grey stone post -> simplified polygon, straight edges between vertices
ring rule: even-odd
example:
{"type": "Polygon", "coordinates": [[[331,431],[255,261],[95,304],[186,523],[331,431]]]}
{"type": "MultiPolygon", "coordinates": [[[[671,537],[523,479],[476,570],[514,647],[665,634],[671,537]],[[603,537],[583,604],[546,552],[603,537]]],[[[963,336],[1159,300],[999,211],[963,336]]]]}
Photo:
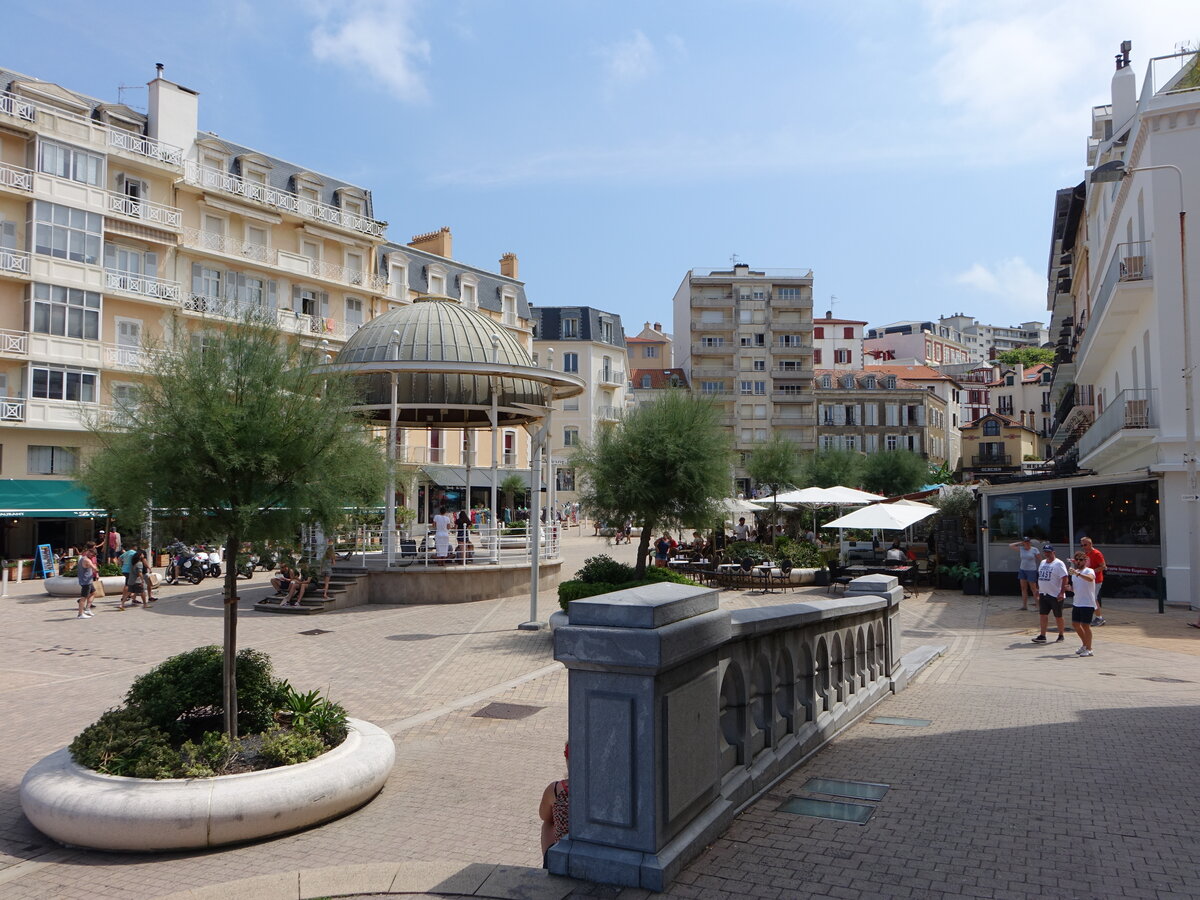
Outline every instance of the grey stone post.
{"type": "Polygon", "coordinates": [[[571,602],[568,624],[555,629],[555,657],[569,669],[569,762],[570,834],[548,852],[550,872],[603,882],[661,891],[685,861],[680,855],[686,839],[671,845],[701,809],[719,799],[719,649],[731,636],[730,614],[719,610],[717,591],[695,586],[661,583],[571,602]]]}

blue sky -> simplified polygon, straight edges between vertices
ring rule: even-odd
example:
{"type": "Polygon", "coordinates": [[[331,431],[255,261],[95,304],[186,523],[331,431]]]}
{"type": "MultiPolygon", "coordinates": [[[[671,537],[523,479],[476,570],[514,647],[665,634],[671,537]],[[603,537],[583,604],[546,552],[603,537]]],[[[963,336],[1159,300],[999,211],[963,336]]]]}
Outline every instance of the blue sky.
{"type": "MultiPolygon", "coordinates": [[[[502,252],[517,252],[531,302],[541,305],[592,305],[621,314],[630,334],[652,319],[670,326],[670,299],[688,268],[727,265],[732,253],[753,266],[814,268],[816,307],[873,324],[963,311],[995,325],[1045,318],[1045,272],[1054,190],[1081,181],[1091,105],[1105,101],[1119,41],[1132,38],[1139,83],[1148,61],[1200,36],[1191,1],[859,0],[853,4],[795,0],[380,0],[151,3],[61,1],[6,9],[0,64],[111,101],[121,85],[144,85],[162,61],[168,78],[201,92],[201,129],[370,188],[393,241],[449,224],[458,260],[494,269],[502,252]]],[[[124,94],[130,105],[145,106],[144,89],[124,94]]]]}

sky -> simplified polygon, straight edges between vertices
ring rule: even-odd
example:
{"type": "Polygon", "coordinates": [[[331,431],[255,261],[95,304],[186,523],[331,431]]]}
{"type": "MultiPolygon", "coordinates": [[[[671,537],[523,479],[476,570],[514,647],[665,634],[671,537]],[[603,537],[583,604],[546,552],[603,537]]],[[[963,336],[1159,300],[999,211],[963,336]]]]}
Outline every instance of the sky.
{"type": "Polygon", "coordinates": [[[1092,105],[1108,102],[1114,55],[1128,38],[1139,84],[1150,59],[1200,41],[1193,0],[858,0],[852,3],[769,0],[215,0],[184,3],[59,0],[53,4],[15,4],[5,10],[0,65],[106,100],[143,108],[155,63],[164,62],[166,78],[200,92],[200,127],[230,140],[368,188],[394,242],[449,225],[456,260],[495,271],[502,253],[516,252],[530,302],[543,306],[592,306],[621,315],[627,335],[653,320],[671,329],[671,297],[690,268],[727,267],[733,257],[754,267],[812,267],[815,311],[880,324],[963,312],[995,326],[1046,319],[1046,268],[1055,190],[1082,181],[1092,105]]]}

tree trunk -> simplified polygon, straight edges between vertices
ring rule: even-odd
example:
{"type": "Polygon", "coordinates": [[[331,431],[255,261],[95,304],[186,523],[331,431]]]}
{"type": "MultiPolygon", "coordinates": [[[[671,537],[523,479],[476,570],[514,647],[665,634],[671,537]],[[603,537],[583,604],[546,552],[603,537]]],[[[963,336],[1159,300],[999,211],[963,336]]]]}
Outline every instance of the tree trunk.
{"type": "Polygon", "coordinates": [[[654,526],[656,523],[651,520],[647,520],[642,526],[639,541],[639,546],[638,557],[636,562],[635,573],[638,579],[645,577],[646,564],[651,538],[653,534],[654,526]]]}
{"type": "Polygon", "coordinates": [[[224,723],[226,732],[232,740],[238,737],[238,702],[236,676],[238,598],[237,593],[237,558],[241,543],[239,534],[229,534],[227,538],[225,554],[224,615],[223,680],[224,723]]]}

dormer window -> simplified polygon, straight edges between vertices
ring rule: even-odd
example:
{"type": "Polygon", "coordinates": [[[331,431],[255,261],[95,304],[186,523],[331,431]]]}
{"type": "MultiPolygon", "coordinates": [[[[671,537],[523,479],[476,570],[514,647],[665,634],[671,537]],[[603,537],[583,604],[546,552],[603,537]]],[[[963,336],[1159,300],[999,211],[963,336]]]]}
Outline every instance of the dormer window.
{"type": "Polygon", "coordinates": [[[460,283],[461,299],[463,303],[471,308],[478,308],[478,286],[477,281],[474,276],[466,275],[460,276],[460,283]]]}
{"type": "Polygon", "coordinates": [[[884,377],[884,388],[889,389],[896,389],[896,377],[893,375],[889,375],[884,377]]]}
{"type": "Polygon", "coordinates": [[[988,419],[983,424],[982,431],[984,436],[1000,436],[1000,423],[994,419],[988,419]]]}
{"type": "Polygon", "coordinates": [[[877,380],[875,375],[867,375],[864,379],[864,388],[869,389],[875,389],[877,386],[877,380]]]}
{"type": "Polygon", "coordinates": [[[832,389],[832,377],[829,375],[822,375],[821,378],[821,387],[824,389],[832,389]]]}
{"type": "Polygon", "coordinates": [[[652,385],[652,376],[648,374],[644,374],[641,378],[641,388],[646,389],[650,389],[652,385]]]}
{"type": "Polygon", "coordinates": [[[855,385],[854,375],[847,375],[843,376],[842,381],[842,387],[846,389],[853,389],[855,385]]]}
{"type": "Polygon", "coordinates": [[[432,264],[427,266],[427,271],[428,293],[432,295],[441,296],[446,295],[446,285],[447,273],[445,267],[437,264],[432,264]]]}

